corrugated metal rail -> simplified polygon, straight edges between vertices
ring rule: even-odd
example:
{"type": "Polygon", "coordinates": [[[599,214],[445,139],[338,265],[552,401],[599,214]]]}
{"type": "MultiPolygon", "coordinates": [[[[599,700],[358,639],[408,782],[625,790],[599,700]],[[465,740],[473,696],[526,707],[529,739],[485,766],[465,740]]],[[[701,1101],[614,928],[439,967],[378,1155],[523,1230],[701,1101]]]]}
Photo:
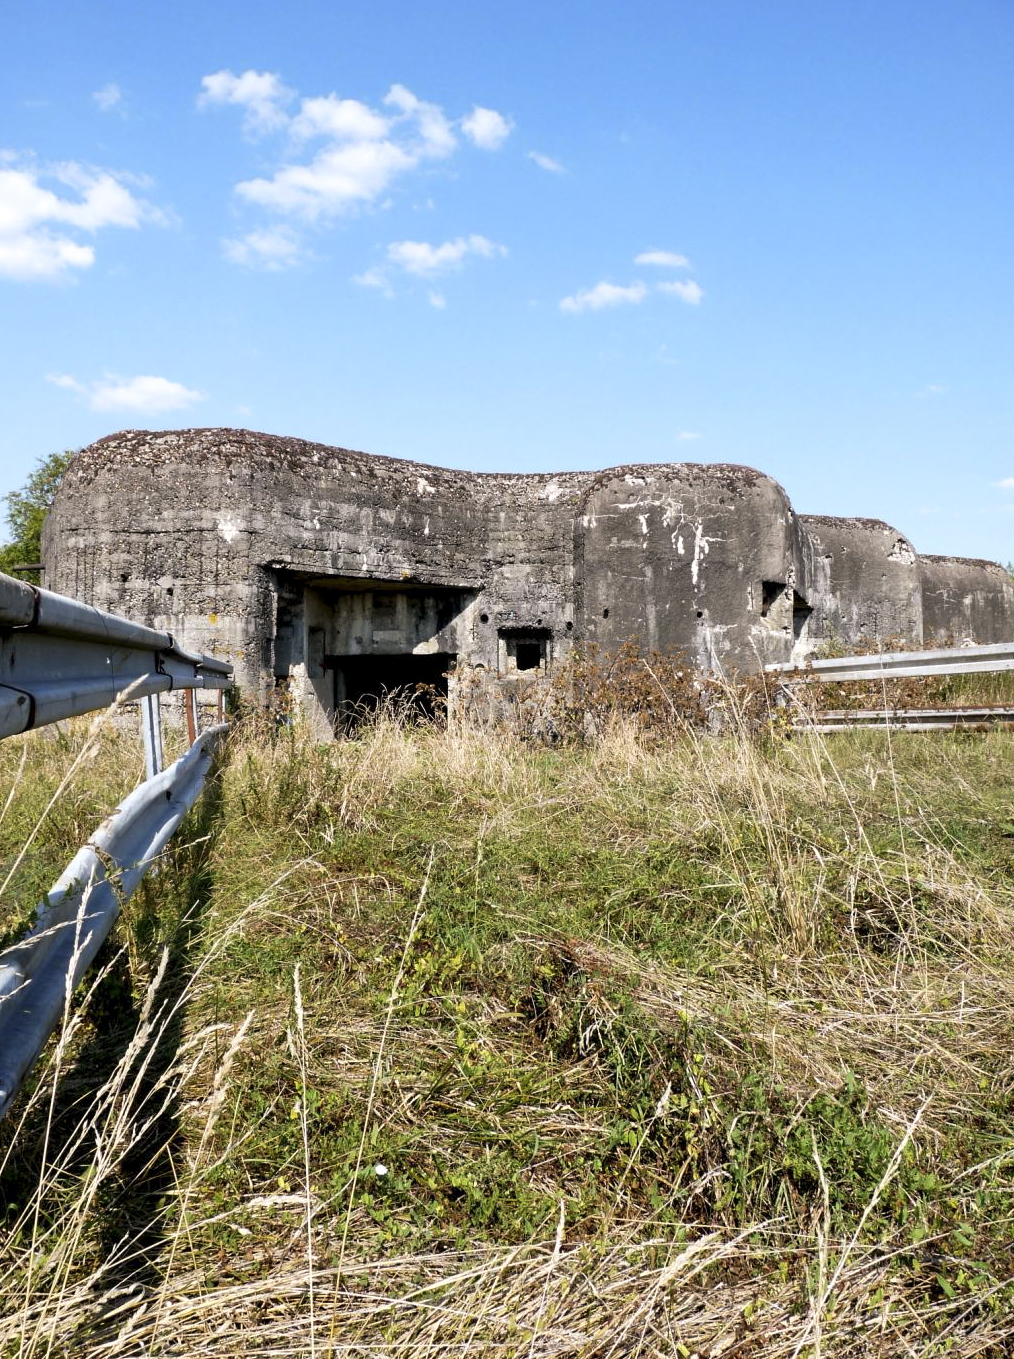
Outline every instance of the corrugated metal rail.
{"type": "Polygon", "coordinates": [[[0,738],[108,706],[128,687],[133,699],[181,689],[224,689],[231,686],[231,666],[216,658],[189,652],[178,646],[172,636],[0,574],[0,738]]]}
{"type": "Polygon", "coordinates": [[[108,935],[123,902],[129,898],[202,790],[205,776],[225,726],[215,726],[203,734],[180,760],[134,790],[74,857],[40,906],[34,928],[19,942],[0,954],[0,1118],[6,1112],[24,1077],[69,1006],[70,997],[108,935]]]}
{"type": "Polygon", "coordinates": [[[231,685],[231,666],[217,658],[187,652],[171,636],[0,574],[0,738],[109,706],[126,692],[140,703],[148,777],[121,804],[77,854],[37,910],[35,924],[19,942],[0,953],[0,1118],[7,1110],[28,1071],[69,1007],[71,994],[107,936],[123,902],[128,899],[200,794],[217,745],[228,727],[224,723],[198,734],[197,689],[223,690],[231,685]],[[187,720],[192,742],[185,756],[163,771],[158,695],[175,689],[188,690],[187,720]]]}
{"type": "Polygon", "coordinates": [[[1014,725],[1014,708],[1003,704],[945,708],[941,707],[805,711],[796,701],[800,687],[815,683],[891,680],[1014,671],[1014,642],[913,652],[894,652],[813,660],[804,666],[784,667],[774,663],[764,669],[779,679],[780,701],[798,704],[795,727],[820,733],[849,729],[886,729],[914,731],[970,729],[1014,725]]]}
{"type": "Polygon", "coordinates": [[[783,684],[810,682],[831,682],[885,678],[894,679],[980,673],[1014,670],[1014,642],[976,646],[960,647],[914,652],[894,652],[813,660],[802,666],[767,665],[764,670],[778,675],[783,684]]]}
{"type": "Polygon", "coordinates": [[[968,729],[979,730],[994,726],[1003,727],[1014,727],[1014,706],[997,705],[962,708],[910,708],[886,710],[822,710],[814,713],[811,719],[800,718],[796,725],[817,732],[828,732],[846,729],[881,729],[888,727],[895,730],[920,731],[968,729]]]}

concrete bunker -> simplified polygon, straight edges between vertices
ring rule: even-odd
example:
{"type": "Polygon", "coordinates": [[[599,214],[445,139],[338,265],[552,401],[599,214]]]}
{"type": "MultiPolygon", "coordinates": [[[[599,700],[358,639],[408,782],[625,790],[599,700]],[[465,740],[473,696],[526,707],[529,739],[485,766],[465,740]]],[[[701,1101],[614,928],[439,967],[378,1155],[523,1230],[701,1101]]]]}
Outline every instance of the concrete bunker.
{"type": "Polygon", "coordinates": [[[81,451],[64,476],[43,534],[46,586],[170,632],[186,646],[233,661],[239,685],[260,699],[282,690],[325,740],[361,706],[421,682],[455,702],[456,681],[445,679],[452,664],[506,685],[552,672],[578,643],[682,653],[702,669],[727,673],[800,660],[824,640],[903,639],[911,644],[950,635],[986,642],[1014,639],[1014,585],[997,564],[918,556],[905,536],[881,521],[797,515],[779,483],[752,468],[718,464],[626,464],[598,472],[480,476],[240,429],[119,432],[81,451]]]}
{"type": "Polygon", "coordinates": [[[922,639],[922,603],[918,555],[903,533],[882,521],[868,518],[804,515],[799,518],[806,536],[805,576],[810,584],[810,599],[814,612],[810,629],[812,640],[842,643],[862,639],[919,643],[922,639]]]}
{"type": "Polygon", "coordinates": [[[811,609],[804,574],[804,539],[786,493],[776,481],[753,469],[722,464],[635,465],[599,473],[582,499],[575,566],[576,590],[583,635],[612,650],[634,637],[648,649],[683,651],[703,669],[753,671],[768,662],[787,661],[801,655],[807,644],[811,609]]]}
{"type": "Polygon", "coordinates": [[[995,562],[948,556],[926,555],[919,559],[924,636],[926,642],[944,645],[965,640],[976,642],[999,640],[1009,635],[1009,621],[1014,613],[1014,581],[1008,571],[995,562]]]}

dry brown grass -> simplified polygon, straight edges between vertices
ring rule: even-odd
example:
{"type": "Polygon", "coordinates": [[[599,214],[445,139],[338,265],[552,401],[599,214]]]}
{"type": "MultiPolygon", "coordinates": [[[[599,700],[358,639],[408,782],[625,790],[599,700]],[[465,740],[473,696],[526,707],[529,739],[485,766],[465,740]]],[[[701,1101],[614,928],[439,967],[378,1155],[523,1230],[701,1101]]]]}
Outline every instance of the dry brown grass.
{"type": "Polygon", "coordinates": [[[113,1043],[102,997],[123,959],[111,954],[3,1135],[6,1237],[0,1248],[0,1355],[270,1355],[717,1356],[1005,1356],[1014,1342],[1011,1289],[1000,1251],[1014,1207],[1014,1152],[1001,1127],[1014,1099],[1014,901],[999,840],[1010,737],[922,744],[871,737],[772,743],[741,732],[645,740],[638,721],[617,714],[588,749],[542,750],[513,734],[376,723],[354,742],[315,748],[299,730],[238,732],[221,780],[218,830],[199,825],[123,925],[135,992],[113,1043]],[[827,1143],[811,1142],[811,1187],[781,1165],[777,1146],[746,1162],[748,1185],[734,1197],[736,1131],[777,1111],[786,1149],[820,1097],[841,1117],[842,1136],[875,1134],[889,1150],[845,1209],[827,1143]],[[545,1210],[532,1229],[447,1219],[434,1187],[430,1221],[421,1167],[479,1162],[500,1137],[518,1151],[518,1176],[545,1210]],[[386,1146],[416,1171],[411,1234],[367,1200],[386,1146]],[[620,1113],[636,1135],[590,1171],[620,1113]],[[101,1080],[90,1079],[97,1048],[113,1052],[101,1080]],[[153,952],[147,911],[171,937],[153,952]],[[651,1104],[636,1122],[628,1109],[636,1088],[651,1104]],[[288,1127],[285,1160],[270,1159],[288,1127]],[[144,1221],[124,1210],[140,1195],[144,1221]],[[856,1103],[833,1102],[854,1083],[856,1103]]]}

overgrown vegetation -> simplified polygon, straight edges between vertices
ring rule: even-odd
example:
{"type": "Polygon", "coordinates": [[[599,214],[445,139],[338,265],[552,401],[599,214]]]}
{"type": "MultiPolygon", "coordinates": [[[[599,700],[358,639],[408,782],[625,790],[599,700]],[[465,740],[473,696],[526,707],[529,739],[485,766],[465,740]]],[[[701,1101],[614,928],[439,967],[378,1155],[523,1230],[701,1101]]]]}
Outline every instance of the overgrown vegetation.
{"type": "MultiPolygon", "coordinates": [[[[602,712],[593,738],[540,746],[501,731],[404,724],[384,714],[348,742],[315,747],[300,727],[240,721],[217,779],[159,869],[127,907],[101,972],[0,1133],[0,1353],[113,1355],[374,1354],[777,1356],[1009,1355],[1014,1339],[1014,1134],[1014,896],[1010,734],[909,737],[875,732],[783,740],[731,722],[718,738],[688,725],[647,740],[637,716],[602,712]]],[[[138,769],[134,740],[107,734],[43,824],[4,898],[9,920],[18,918],[138,769]]],[[[0,824],[0,857],[11,866],[84,736],[75,731],[3,743],[0,766],[11,796],[0,824]]]]}
{"type": "MultiPolygon", "coordinates": [[[[763,672],[725,678],[704,674],[683,653],[641,652],[633,641],[609,652],[592,644],[578,645],[547,674],[535,670],[503,678],[480,667],[458,667],[453,673],[457,708],[465,711],[472,722],[497,729],[507,728],[522,737],[554,743],[593,742],[615,722],[630,724],[644,742],[666,744],[691,732],[736,733],[742,736],[785,734],[792,726],[824,710],[897,710],[927,708],[963,708],[1002,704],[1014,707],[1011,672],[896,678],[885,676],[835,683],[793,683],[789,692],[780,688],[775,675],[763,672]]],[[[861,639],[854,642],[826,641],[816,653],[819,658],[913,650],[903,638],[861,639]]]]}

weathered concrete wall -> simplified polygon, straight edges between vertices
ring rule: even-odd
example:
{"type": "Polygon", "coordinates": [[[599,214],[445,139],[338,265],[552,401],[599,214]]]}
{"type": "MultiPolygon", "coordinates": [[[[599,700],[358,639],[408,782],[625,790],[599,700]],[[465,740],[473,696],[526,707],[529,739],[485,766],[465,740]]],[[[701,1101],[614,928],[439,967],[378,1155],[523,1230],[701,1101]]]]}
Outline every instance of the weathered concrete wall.
{"type": "Polygon", "coordinates": [[[809,619],[799,526],[785,493],[774,480],[746,467],[684,464],[672,466],[637,466],[605,471],[595,478],[583,497],[576,526],[578,577],[576,593],[581,635],[610,650],[632,637],[659,651],[683,650],[704,669],[755,670],[766,662],[787,661],[805,646],[809,619]]]}
{"type": "Polygon", "coordinates": [[[922,574],[909,540],[880,521],[796,516],[780,485],[753,469],[720,465],[637,465],[551,476],[475,475],[242,430],[187,430],[158,433],[126,431],[82,450],[64,478],[44,533],[46,586],[169,630],[186,645],[232,658],[239,682],[262,695],[283,685],[327,734],[335,711],[385,675],[425,678],[452,656],[503,677],[552,666],[580,638],[611,648],[633,639],[644,649],[683,650],[703,668],[740,671],[801,656],[822,638],[897,637],[921,641],[925,597],[935,632],[1012,632],[1014,593],[1000,568],[943,560],[922,574]]]}
{"type": "Polygon", "coordinates": [[[946,644],[952,641],[968,640],[980,644],[1014,640],[1014,581],[1006,570],[996,563],[974,559],[928,555],[920,558],[924,640],[946,644]]]}
{"type": "Polygon", "coordinates": [[[917,554],[908,539],[895,528],[875,519],[804,515],[800,521],[810,540],[807,565],[814,611],[811,621],[811,639],[849,641],[896,638],[916,644],[922,641],[922,598],[917,554]]]}
{"type": "Polygon", "coordinates": [[[47,584],[107,608],[150,619],[202,649],[219,649],[235,658],[242,682],[257,685],[272,671],[280,582],[286,578],[400,581],[441,586],[479,585],[480,576],[473,546],[486,524],[472,476],[242,431],[200,430],[156,434],[129,431],[93,445],[74,459],[47,525],[45,541],[47,584]]]}

